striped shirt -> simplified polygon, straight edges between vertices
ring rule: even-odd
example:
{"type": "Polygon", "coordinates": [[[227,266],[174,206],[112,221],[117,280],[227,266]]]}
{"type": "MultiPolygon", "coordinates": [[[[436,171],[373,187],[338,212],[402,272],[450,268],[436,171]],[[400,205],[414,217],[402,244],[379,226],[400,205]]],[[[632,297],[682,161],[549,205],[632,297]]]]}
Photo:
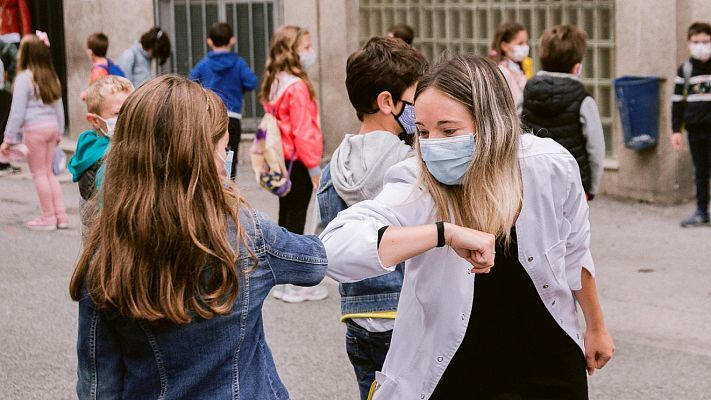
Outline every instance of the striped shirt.
{"type": "Polygon", "coordinates": [[[676,77],[674,79],[674,93],[672,97],[672,126],[673,132],[680,132],[683,126],[688,131],[694,132],[699,131],[711,131],[711,60],[704,62],[691,58],[690,61],[692,67],[690,76],[688,80],[688,91],[685,92],[686,82],[683,65],[678,68],[676,77]]]}

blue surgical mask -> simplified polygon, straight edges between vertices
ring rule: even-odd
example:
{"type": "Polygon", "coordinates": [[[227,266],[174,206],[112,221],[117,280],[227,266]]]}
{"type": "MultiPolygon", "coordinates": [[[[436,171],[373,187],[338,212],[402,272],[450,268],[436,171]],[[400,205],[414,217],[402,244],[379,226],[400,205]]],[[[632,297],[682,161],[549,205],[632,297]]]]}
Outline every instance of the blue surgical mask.
{"type": "Polygon", "coordinates": [[[401,111],[397,115],[393,114],[396,120],[405,134],[409,135],[413,135],[416,133],[415,116],[415,110],[414,105],[406,101],[402,101],[404,105],[401,111]]]}
{"type": "Polygon", "coordinates": [[[456,185],[461,184],[473,158],[474,152],[474,134],[470,133],[465,135],[434,139],[429,139],[419,138],[419,144],[420,152],[427,169],[433,176],[439,182],[446,185],[456,185]]]}
{"type": "Polygon", "coordinates": [[[227,179],[231,179],[231,172],[234,155],[234,153],[231,149],[226,151],[226,156],[222,159],[224,163],[224,167],[227,179]]]}

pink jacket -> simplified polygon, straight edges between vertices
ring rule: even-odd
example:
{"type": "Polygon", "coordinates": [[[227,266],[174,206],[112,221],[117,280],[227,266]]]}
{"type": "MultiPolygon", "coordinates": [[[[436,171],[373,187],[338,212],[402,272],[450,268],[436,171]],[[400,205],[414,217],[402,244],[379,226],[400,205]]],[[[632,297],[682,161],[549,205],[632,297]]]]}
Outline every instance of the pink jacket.
{"type": "MultiPolygon", "coordinates": [[[[300,160],[313,176],[320,172],[320,164],[323,153],[323,138],[320,126],[317,103],[311,97],[306,83],[300,80],[288,86],[284,92],[273,102],[267,102],[263,104],[266,110],[271,110],[275,116],[282,136],[283,150],[286,160],[300,160]]],[[[286,79],[299,79],[287,74],[286,79]]],[[[283,81],[284,74],[281,74],[279,80],[283,81]]],[[[279,85],[280,81],[275,81],[273,85],[279,85]]]]}

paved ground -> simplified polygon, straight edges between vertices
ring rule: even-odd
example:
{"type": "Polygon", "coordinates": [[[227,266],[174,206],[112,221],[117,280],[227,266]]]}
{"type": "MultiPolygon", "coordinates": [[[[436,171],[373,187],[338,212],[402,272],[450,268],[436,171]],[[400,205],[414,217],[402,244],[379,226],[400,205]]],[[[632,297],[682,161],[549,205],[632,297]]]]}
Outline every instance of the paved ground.
{"type": "MultiPolygon", "coordinates": [[[[591,399],[709,399],[711,395],[711,284],[711,228],[681,229],[676,222],[690,212],[691,205],[665,208],[633,203],[622,203],[602,198],[592,203],[593,249],[597,264],[599,286],[608,324],[618,348],[617,354],[607,368],[590,378],[591,399]]],[[[55,232],[28,232],[21,224],[38,213],[38,206],[31,180],[17,176],[0,178],[0,352],[0,399],[74,399],[75,369],[76,305],[70,301],[67,291],[68,281],[79,251],[78,212],[78,191],[75,185],[64,182],[63,187],[73,229],[55,232]]],[[[268,340],[274,352],[280,373],[294,399],[357,399],[357,392],[354,378],[344,351],[344,326],[338,322],[338,299],[335,283],[326,281],[332,295],[324,302],[292,305],[269,299],[264,309],[268,340]]],[[[243,190],[253,205],[275,216],[277,200],[256,188],[248,170],[240,168],[239,177],[244,179],[243,190]]],[[[536,360],[529,360],[532,369],[536,360]]]]}

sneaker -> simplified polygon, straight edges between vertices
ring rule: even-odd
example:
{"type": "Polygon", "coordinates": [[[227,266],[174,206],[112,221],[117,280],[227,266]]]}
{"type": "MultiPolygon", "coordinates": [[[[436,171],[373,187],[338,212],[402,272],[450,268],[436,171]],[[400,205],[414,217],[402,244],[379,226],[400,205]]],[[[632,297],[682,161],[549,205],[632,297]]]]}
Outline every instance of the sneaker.
{"type": "Polygon", "coordinates": [[[291,285],[285,285],[284,291],[281,300],[288,303],[299,303],[305,301],[319,301],[328,297],[328,291],[325,286],[319,285],[312,287],[302,287],[291,285]]]}
{"type": "Polygon", "coordinates": [[[681,227],[691,227],[696,226],[709,225],[709,217],[708,213],[704,213],[697,210],[692,216],[680,222],[681,227]]]}
{"type": "Polygon", "coordinates": [[[67,229],[69,228],[68,219],[69,218],[65,217],[63,218],[57,218],[57,229],[67,229]]]}
{"type": "Polygon", "coordinates": [[[283,296],[284,292],[284,286],[286,285],[277,285],[273,287],[272,292],[272,296],[277,299],[281,300],[283,296]]]}
{"type": "Polygon", "coordinates": [[[35,219],[26,223],[26,227],[31,230],[46,231],[51,231],[57,229],[57,221],[53,218],[49,218],[39,217],[35,219]]]}

